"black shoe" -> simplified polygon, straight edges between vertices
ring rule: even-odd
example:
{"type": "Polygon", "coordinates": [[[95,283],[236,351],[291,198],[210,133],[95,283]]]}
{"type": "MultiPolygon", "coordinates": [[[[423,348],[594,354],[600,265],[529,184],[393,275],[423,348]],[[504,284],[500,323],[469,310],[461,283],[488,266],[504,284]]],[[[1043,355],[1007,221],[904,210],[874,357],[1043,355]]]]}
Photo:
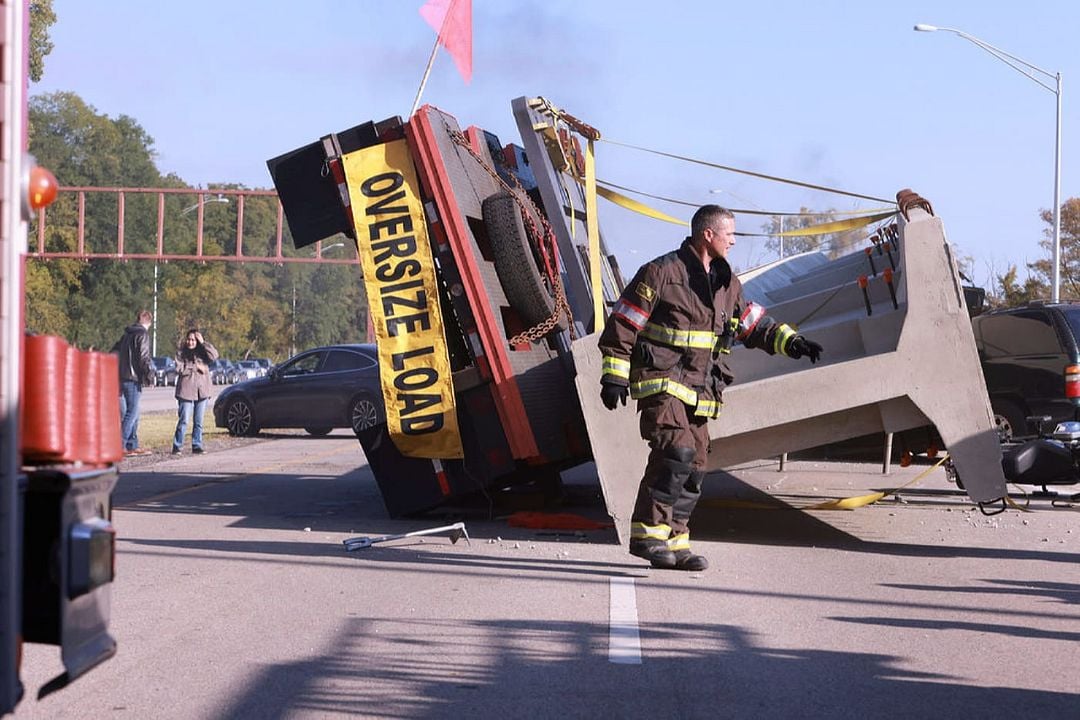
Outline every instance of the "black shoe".
{"type": "Polygon", "coordinates": [[[665,541],[657,539],[647,538],[643,539],[630,539],[629,552],[633,555],[646,559],[654,568],[671,569],[677,567],[676,555],[668,549],[665,541]]]}
{"type": "Polygon", "coordinates": [[[205,450],[201,447],[193,447],[192,450],[193,454],[203,454],[205,450]]]}
{"type": "Polygon", "coordinates": [[[173,455],[180,455],[182,450],[178,447],[173,447],[171,451],[172,456],[173,455]]]}
{"type": "Polygon", "coordinates": [[[693,554],[691,550],[685,549],[676,551],[673,553],[675,561],[674,567],[679,570],[692,571],[705,571],[708,567],[708,562],[706,558],[702,556],[693,554]]]}

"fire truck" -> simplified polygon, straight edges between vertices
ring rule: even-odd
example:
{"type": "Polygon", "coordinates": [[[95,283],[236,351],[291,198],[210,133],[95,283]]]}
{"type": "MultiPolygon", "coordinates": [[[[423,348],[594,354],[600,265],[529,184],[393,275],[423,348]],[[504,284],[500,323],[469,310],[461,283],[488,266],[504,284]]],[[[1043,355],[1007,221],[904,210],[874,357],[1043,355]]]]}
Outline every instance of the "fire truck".
{"type": "Polygon", "coordinates": [[[115,356],[74,350],[58,337],[24,337],[23,263],[27,247],[27,225],[32,213],[50,203],[58,191],[55,178],[26,154],[26,1],[0,3],[0,202],[0,716],[12,711],[25,693],[19,677],[23,642],[58,646],[65,671],[38,690],[38,698],[60,689],[114,654],[117,644],[108,631],[111,585],[114,573],[115,537],[111,523],[110,495],[117,478],[116,464],[122,454],[118,433],[117,370],[115,356]]]}

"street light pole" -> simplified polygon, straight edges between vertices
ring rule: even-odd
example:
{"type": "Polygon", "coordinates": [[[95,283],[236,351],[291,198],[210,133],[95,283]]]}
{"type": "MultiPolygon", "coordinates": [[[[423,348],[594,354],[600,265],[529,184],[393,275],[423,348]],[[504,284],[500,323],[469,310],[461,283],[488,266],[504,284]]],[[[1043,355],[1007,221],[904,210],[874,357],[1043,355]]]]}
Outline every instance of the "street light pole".
{"type": "Polygon", "coordinates": [[[158,276],[159,266],[156,260],[154,264],[153,287],[153,308],[152,306],[153,318],[152,351],[152,356],[157,356],[158,301],[158,276]]]}
{"type": "Polygon", "coordinates": [[[779,245],[779,260],[784,258],[784,215],[778,215],[779,229],[779,233],[778,237],[779,245]]]}
{"type": "Polygon", "coordinates": [[[1051,302],[1060,302],[1060,204],[1061,156],[1062,79],[1061,72],[1052,73],[1019,58],[962,31],[952,28],[939,27],[920,23],[914,26],[914,31],[925,32],[950,32],[972,43],[1050,92],[1056,95],[1056,131],[1053,214],[1052,279],[1051,302]],[[1032,71],[1055,81],[1054,86],[1031,72],[1032,71]]]}
{"type": "MultiPolygon", "coordinates": [[[[296,278],[293,274],[292,283],[291,322],[291,333],[290,356],[296,355],[296,315],[297,293],[296,278]]],[[[345,242],[338,242],[322,248],[321,242],[309,256],[321,259],[324,253],[339,247],[345,247],[345,242]]]]}
{"type": "Polygon", "coordinates": [[[290,357],[296,355],[296,282],[294,276],[292,287],[292,313],[291,332],[290,357]]]}

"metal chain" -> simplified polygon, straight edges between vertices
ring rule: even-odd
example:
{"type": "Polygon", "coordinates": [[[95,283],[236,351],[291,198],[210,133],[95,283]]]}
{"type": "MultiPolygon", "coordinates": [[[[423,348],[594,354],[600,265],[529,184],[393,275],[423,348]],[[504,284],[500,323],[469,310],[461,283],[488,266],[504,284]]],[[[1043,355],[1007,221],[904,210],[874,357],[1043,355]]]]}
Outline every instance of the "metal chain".
{"type": "MultiPolygon", "coordinates": [[[[524,222],[533,237],[538,239],[538,243],[548,242],[553,257],[557,257],[557,247],[554,233],[547,219],[528,195],[515,176],[510,174],[514,187],[507,183],[473,148],[462,132],[453,129],[447,124],[445,128],[450,138],[458,145],[464,148],[491,177],[505,190],[511,194],[519,208],[524,222]],[[540,220],[543,230],[538,229],[534,217],[540,220]],[[531,206],[533,213],[525,206],[526,201],[531,206]]],[[[565,294],[560,275],[556,272],[555,277],[551,279],[555,303],[552,315],[537,325],[510,338],[509,343],[513,345],[537,341],[547,336],[558,326],[558,320],[561,314],[565,313],[571,338],[576,339],[573,316],[565,294]]]]}

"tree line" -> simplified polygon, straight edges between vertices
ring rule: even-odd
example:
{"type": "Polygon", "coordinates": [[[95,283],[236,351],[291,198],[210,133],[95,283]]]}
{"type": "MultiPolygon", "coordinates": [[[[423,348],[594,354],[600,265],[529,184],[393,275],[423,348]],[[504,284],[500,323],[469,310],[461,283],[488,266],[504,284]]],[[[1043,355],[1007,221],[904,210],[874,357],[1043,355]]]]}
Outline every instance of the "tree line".
{"type": "MultiPolygon", "coordinates": [[[[292,351],[335,342],[363,342],[367,323],[366,304],[359,266],[181,261],[30,259],[26,262],[26,331],[61,336],[77,347],[109,349],[140,309],[152,309],[156,274],[157,313],[155,330],[158,355],[173,355],[179,338],[190,328],[199,328],[226,358],[268,357],[280,362],[292,351]]],[[[41,165],[53,171],[62,186],[185,188],[190,185],[175,174],[163,174],[155,164],[154,140],[131,116],[106,117],[70,91],[33,96],[29,103],[30,150],[41,165]]],[[[124,217],[125,254],[156,253],[158,196],[126,194],[124,217]]],[[[119,216],[114,195],[87,193],[84,215],[84,241],[87,252],[115,252],[119,216]]],[[[247,197],[243,209],[244,255],[270,255],[276,242],[277,199],[273,197],[247,197]]],[[[197,214],[183,211],[197,200],[197,195],[164,195],[164,246],[168,254],[195,254],[197,214]]],[[[238,203],[209,203],[204,205],[203,254],[226,255],[235,253],[238,203]]],[[[76,194],[64,192],[45,214],[45,245],[48,252],[76,251],[78,211],[76,194]]],[[[286,225],[281,252],[288,256],[311,254],[311,248],[295,251],[286,225]]],[[[204,190],[247,189],[240,185],[224,182],[210,185],[204,190]]],[[[30,235],[34,243],[38,232],[35,219],[30,235]]],[[[346,237],[326,241],[353,244],[346,237]]]]}
{"type": "MultiPolygon", "coordinates": [[[[991,286],[986,288],[988,307],[1011,307],[1038,300],[1050,300],[1052,257],[1052,232],[1053,216],[1051,210],[1043,210],[1038,213],[1047,226],[1040,244],[1045,254],[1043,258],[1027,264],[1022,278],[1020,269],[1013,263],[1004,269],[988,267],[991,286]]],[[[1062,204],[1060,216],[1061,301],[1080,300],[1080,198],[1069,198],[1062,204]]],[[[784,256],[810,251],[821,251],[834,258],[857,248],[866,246],[866,229],[837,233],[786,238],[783,241],[784,256]]],[[[834,209],[819,214],[807,208],[801,208],[801,215],[785,218],[773,217],[760,229],[767,237],[764,247],[772,253],[778,254],[781,241],[777,234],[782,230],[789,231],[843,219],[834,209]]],[[[962,276],[969,282],[977,262],[974,257],[957,252],[953,250],[962,276]]]]}

